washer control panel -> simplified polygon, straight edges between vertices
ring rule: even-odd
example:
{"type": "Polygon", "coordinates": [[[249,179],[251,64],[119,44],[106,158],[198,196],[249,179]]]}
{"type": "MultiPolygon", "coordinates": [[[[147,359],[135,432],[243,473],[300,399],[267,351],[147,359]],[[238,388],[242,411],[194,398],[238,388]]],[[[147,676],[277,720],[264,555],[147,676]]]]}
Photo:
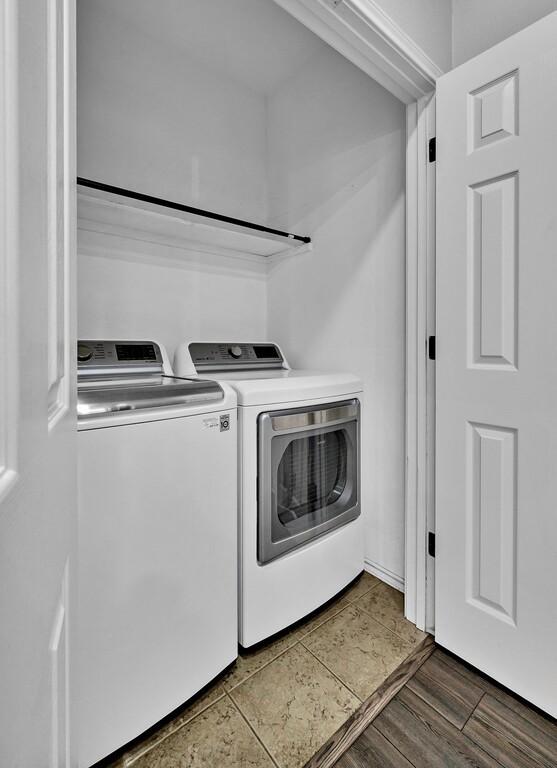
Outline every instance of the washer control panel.
{"type": "Polygon", "coordinates": [[[162,371],[162,357],[159,347],[156,343],[147,341],[117,341],[95,340],[79,340],[77,347],[78,370],[80,374],[91,374],[95,372],[101,373],[111,371],[123,372],[127,370],[134,370],[138,369],[150,371],[162,371]]]}
{"type": "Polygon", "coordinates": [[[197,371],[206,370],[216,370],[233,367],[242,369],[257,368],[284,368],[284,360],[278,347],[274,344],[252,343],[212,343],[194,342],[189,344],[189,350],[192,360],[197,371]]]}

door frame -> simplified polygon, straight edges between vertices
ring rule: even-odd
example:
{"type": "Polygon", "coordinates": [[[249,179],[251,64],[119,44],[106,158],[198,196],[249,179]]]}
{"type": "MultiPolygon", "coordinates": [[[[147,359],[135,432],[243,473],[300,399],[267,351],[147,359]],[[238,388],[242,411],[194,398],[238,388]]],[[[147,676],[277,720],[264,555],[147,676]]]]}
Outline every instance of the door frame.
{"type": "MultiPolygon", "coordinates": [[[[385,88],[406,105],[406,330],[405,567],[405,615],[421,629],[434,630],[433,591],[434,561],[427,554],[428,531],[434,530],[434,455],[434,380],[433,365],[427,361],[427,337],[435,334],[434,294],[435,290],[435,164],[428,163],[428,141],[434,129],[434,97],[436,80],[444,73],[411,38],[372,0],[273,0],[281,7],[385,88]]],[[[388,574],[375,569],[380,576],[400,589],[400,584],[388,574]]],[[[366,563],[371,571],[375,564],[366,563]]]]}
{"type": "Polygon", "coordinates": [[[18,194],[17,171],[18,142],[17,107],[17,24],[15,0],[0,0],[0,37],[2,44],[0,55],[0,235],[2,247],[0,257],[0,500],[7,496],[18,479],[18,437],[17,433],[18,393],[18,368],[12,364],[19,356],[17,325],[18,299],[18,194]]]}
{"type": "MultiPolygon", "coordinates": [[[[405,616],[421,629],[434,630],[434,560],[427,553],[428,531],[434,531],[434,365],[427,359],[427,339],[435,334],[435,165],[428,160],[428,140],[434,135],[435,107],[434,99],[436,80],[443,72],[411,38],[372,0],[273,0],[332,47],[384,87],[406,105],[406,401],[405,532],[405,616]]],[[[376,573],[389,582],[389,575],[375,569],[376,573]]],[[[392,586],[401,587],[391,577],[392,586]]]]}

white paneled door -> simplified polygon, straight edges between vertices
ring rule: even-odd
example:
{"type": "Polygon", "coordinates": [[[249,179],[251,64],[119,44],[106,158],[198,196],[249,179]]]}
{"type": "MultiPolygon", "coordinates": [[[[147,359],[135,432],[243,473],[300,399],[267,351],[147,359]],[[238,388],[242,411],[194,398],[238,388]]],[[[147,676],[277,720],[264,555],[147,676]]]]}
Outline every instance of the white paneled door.
{"type": "Polygon", "coordinates": [[[72,641],[76,499],[76,452],[74,364],[75,334],[73,291],[75,249],[74,216],[74,0],[0,0],[0,529],[0,765],[12,768],[66,768],[76,764],[70,733],[72,694],[72,641]]]}
{"type": "Polygon", "coordinates": [[[555,717],[557,708],[557,380],[557,14],[553,14],[440,78],[437,95],[437,408],[436,473],[437,556],[436,563],[436,640],[555,717]]]}

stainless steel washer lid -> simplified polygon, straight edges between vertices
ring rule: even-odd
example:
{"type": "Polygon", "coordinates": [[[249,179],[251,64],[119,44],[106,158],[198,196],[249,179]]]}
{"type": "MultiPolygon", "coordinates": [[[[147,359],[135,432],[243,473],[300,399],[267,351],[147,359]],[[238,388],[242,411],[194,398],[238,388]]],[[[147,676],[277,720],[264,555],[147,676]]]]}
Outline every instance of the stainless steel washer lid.
{"type": "Polygon", "coordinates": [[[156,373],[156,374],[88,377],[78,382],[77,410],[78,418],[88,418],[133,410],[191,405],[218,401],[224,398],[224,391],[217,382],[204,380],[179,378],[156,373]]]}

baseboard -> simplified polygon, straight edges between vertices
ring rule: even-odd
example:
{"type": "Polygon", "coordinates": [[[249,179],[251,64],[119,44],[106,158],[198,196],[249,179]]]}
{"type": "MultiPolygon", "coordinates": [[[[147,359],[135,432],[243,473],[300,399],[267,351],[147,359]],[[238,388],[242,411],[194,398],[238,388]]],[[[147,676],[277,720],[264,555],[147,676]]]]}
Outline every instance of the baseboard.
{"type": "Polygon", "coordinates": [[[405,584],[404,579],[391,571],[366,558],[364,562],[365,570],[399,591],[404,593],[405,589],[405,584]]]}

